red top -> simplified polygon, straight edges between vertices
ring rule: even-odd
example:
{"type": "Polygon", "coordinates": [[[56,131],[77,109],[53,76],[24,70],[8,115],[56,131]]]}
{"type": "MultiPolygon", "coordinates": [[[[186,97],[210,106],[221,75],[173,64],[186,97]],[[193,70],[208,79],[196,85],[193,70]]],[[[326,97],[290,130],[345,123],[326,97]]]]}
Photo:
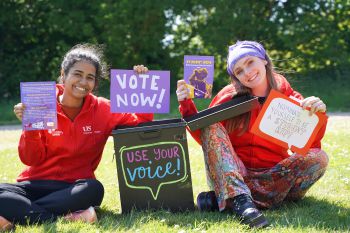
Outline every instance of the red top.
{"type": "MultiPolygon", "coordinates": [[[[18,176],[17,181],[46,179],[73,182],[78,179],[95,178],[94,172],[99,164],[103,152],[104,146],[112,130],[119,125],[128,125],[133,126],[139,123],[153,120],[153,114],[110,113],[110,100],[89,94],[85,99],[81,110],[72,122],[63,112],[61,107],[57,102],[57,113],[58,127],[54,130],[45,130],[23,131],[19,143],[18,149],[20,158],[23,163],[27,165],[23,172],[18,176]]],[[[57,95],[63,94],[63,85],[57,85],[57,95]]]]}
{"type": "MultiPolygon", "coordinates": [[[[285,158],[289,157],[287,149],[254,135],[250,131],[263,105],[259,105],[259,107],[251,111],[251,116],[248,130],[240,136],[238,136],[239,130],[229,133],[229,137],[235,151],[247,168],[270,168],[272,167],[285,158]]],[[[290,85],[284,77],[278,74],[275,74],[275,78],[280,92],[287,96],[293,96],[299,99],[303,99],[300,93],[293,90],[290,85]]],[[[228,101],[232,99],[232,95],[235,91],[234,86],[231,84],[223,88],[213,99],[209,107],[212,107],[228,101]]],[[[183,117],[188,117],[197,113],[196,107],[191,99],[187,99],[180,102],[179,110],[183,117]]],[[[314,148],[321,148],[321,140],[324,135],[326,127],[326,123],[319,131],[311,147],[314,148]]],[[[193,132],[190,131],[196,141],[201,144],[200,135],[200,129],[193,132]]],[[[226,121],[221,121],[221,122],[225,127],[226,121]]]]}
{"type": "Polygon", "coordinates": [[[65,106],[61,104],[59,104],[61,108],[63,113],[72,121],[74,121],[75,117],[78,115],[82,108],[82,106],[80,107],[71,107],[65,106]]]}

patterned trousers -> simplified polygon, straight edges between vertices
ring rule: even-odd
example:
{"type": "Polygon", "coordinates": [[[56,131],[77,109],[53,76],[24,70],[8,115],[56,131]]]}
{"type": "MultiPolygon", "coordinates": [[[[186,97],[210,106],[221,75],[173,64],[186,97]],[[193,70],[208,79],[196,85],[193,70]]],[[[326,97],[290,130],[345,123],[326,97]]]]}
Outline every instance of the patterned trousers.
{"type": "Polygon", "coordinates": [[[203,129],[201,135],[208,185],[216,194],[220,211],[226,209],[226,200],[244,193],[250,195],[259,208],[273,208],[278,206],[284,201],[295,201],[301,199],[312,185],[324,175],[328,162],[328,156],[324,151],[318,148],[311,148],[307,155],[294,154],[278,163],[274,167],[265,169],[247,169],[234,150],[231,143],[226,130],[221,124],[217,123],[203,129]]]}

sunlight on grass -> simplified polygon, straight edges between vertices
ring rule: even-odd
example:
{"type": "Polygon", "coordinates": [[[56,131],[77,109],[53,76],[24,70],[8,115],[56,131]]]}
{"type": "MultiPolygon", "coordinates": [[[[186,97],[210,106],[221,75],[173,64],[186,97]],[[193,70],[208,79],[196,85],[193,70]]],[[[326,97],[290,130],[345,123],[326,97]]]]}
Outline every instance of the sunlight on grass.
{"type": "MultiPolygon", "coordinates": [[[[310,189],[303,201],[287,204],[276,210],[264,211],[274,226],[258,232],[272,232],[276,233],[283,232],[350,232],[350,146],[349,142],[350,134],[350,119],[339,116],[332,116],[329,121],[326,135],[324,139],[323,147],[330,157],[330,164],[325,176],[310,189]]],[[[149,211],[133,212],[129,214],[121,214],[121,207],[119,197],[116,166],[114,157],[113,141],[111,137],[107,143],[102,160],[96,172],[97,177],[105,186],[105,196],[101,208],[98,213],[100,221],[95,225],[89,225],[82,223],[68,223],[61,219],[55,223],[30,226],[18,226],[16,232],[254,232],[241,225],[228,213],[201,213],[197,211],[180,213],[171,213],[165,210],[153,212],[149,211]]],[[[23,167],[17,155],[17,145],[20,134],[18,131],[1,131],[0,152],[0,182],[14,182],[16,177],[23,167]]],[[[199,192],[208,190],[201,149],[188,133],[189,152],[194,199],[199,192]]]]}

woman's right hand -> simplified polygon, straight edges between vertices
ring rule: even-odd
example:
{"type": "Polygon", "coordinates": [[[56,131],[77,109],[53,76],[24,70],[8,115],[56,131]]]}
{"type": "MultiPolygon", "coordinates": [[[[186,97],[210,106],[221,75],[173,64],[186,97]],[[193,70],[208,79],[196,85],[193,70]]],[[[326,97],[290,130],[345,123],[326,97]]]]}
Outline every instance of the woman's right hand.
{"type": "Polygon", "coordinates": [[[178,80],[177,85],[177,91],[176,89],[177,98],[179,102],[185,100],[189,95],[190,94],[188,89],[186,85],[186,82],[183,80],[178,80]]]}
{"type": "Polygon", "coordinates": [[[19,103],[15,105],[14,108],[14,113],[19,120],[22,121],[23,113],[25,109],[25,105],[23,103],[19,103]]]}

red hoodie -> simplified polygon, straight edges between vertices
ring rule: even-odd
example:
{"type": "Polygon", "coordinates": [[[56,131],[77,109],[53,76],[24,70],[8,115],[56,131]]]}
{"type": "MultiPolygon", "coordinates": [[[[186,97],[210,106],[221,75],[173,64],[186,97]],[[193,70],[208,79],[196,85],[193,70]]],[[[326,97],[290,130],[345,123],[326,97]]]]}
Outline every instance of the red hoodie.
{"type": "MultiPolygon", "coordinates": [[[[23,172],[18,176],[17,181],[32,180],[58,180],[62,181],[73,182],[78,179],[95,178],[94,172],[100,161],[106,141],[114,128],[119,125],[126,125],[133,126],[140,123],[153,120],[153,114],[110,113],[110,100],[90,94],[84,98],[84,103],[80,112],[76,117],[73,122],[64,114],[59,104],[57,102],[57,114],[58,126],[56,130],[23,131],[19,143],[18,149],[20,158],[23,163],[27,165],[23,172]]],[[[57,96],[62,94],[64,89],[62,85],[57,85],[57,96]]]]}
{"type": "MultiPolygon", "coordinates": [[[[235,151],[247,168],[270,168],[289,156],[287,149],[261,138],[251,133],[250,130],[258,115],[263,105],[260,105],[259,107],[251,111],[251,116],[248,130],[240,136],[238,136],[238,131],[230,132],[229,137],[235,151]]],[[[303,98],[300,93],[293,90],[290,85],[284,77],[278,74],[275,74],[275,78],[280,92],[287,96],[292,96],[302,100],[303,98]]],[[[231,84],[223,88],[213,99],[209,107],[215,106],[231,100],[232,96],[235,91],[234,86],[231,84]]],[[[179,110],[183,117],[187,117],[196,114],[197,110],[191,98],[180,102],[179,110]]],[[[324,135],[326,127],[326,123],[318,133],[311,147],[314,148],[321,148],[321,140],[324,135]]],[[[200,129],[191,133],[196,141],[201,144],[200,135],[200,129]]],[[[226,121],[220,121],[224,126],[226,125],[226,121]]]]}

